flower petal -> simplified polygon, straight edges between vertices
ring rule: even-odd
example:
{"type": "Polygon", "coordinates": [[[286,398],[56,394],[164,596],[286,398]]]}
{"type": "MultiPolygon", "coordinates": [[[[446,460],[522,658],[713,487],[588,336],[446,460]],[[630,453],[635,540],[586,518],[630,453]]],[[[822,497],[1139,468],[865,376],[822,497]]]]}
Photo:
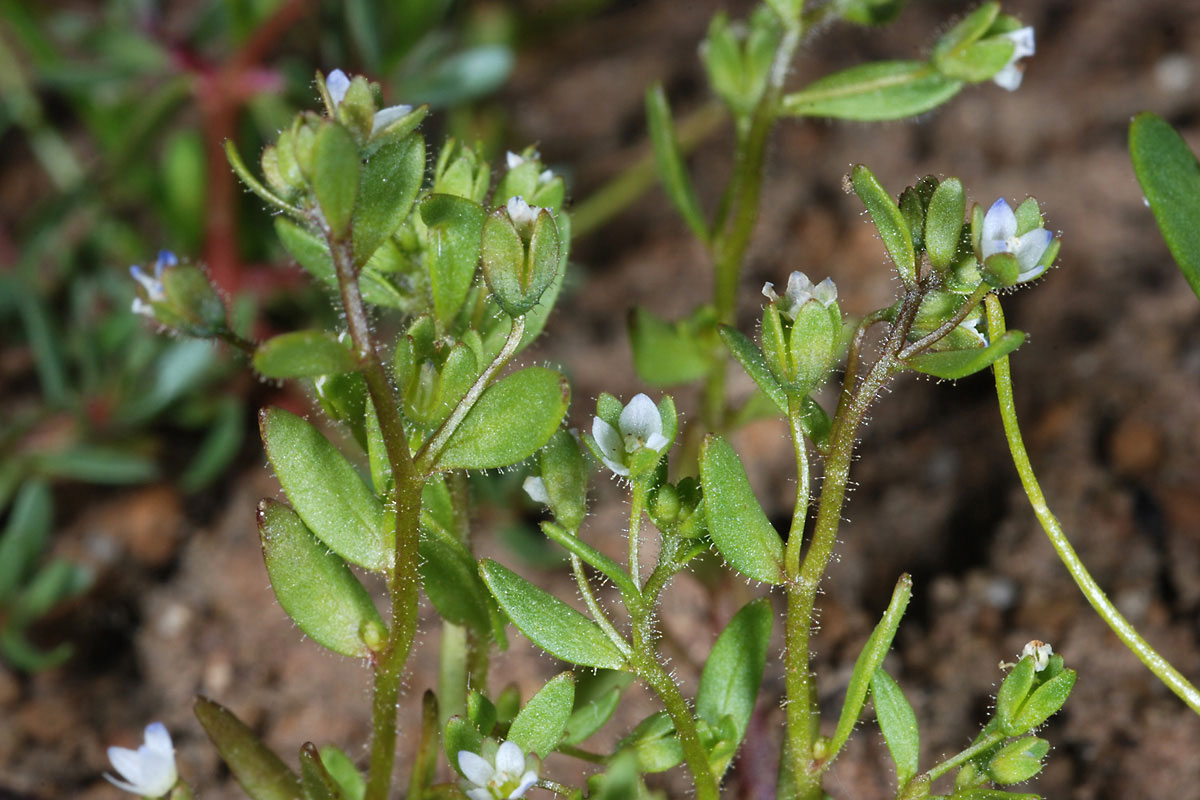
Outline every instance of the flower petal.
{"type": "Polygon", "coordinates": [[[995,84],[1008,91],[1016,91],[1020,86],[1023,80],[1023,70],[1020,66],[1010,63],[994,75],[992,80],[995,84]]]}
{"type": "Polygon", "coordinates": [[[127,792],[139,795],[143,794],[141,787],[116,778],[107,773],[103,773],[103,777],[115,786],[127,792]]]}
{"type": "Polygon", "coordinates": [[[511,151],[506,151],[506,166],[508,170],[513,170],[525,163],[525,159],[520,155],[511,151]]]}
{"type": "Polygon", "coordinates": [[[340,69],[334,69],[326,78],[326,88],[334,105],[335,109],[339,106],[344,99],[351,82],[348,76],[340,69]]]}
{"type": "Polygon", "coordinates": [[[371,135],[373,136],[385,129],[394,122],[408,115],[413,111],[412,106],[408,105],[396,105],[382,109],[374,114],[371,135]]]}
{"type": "Polygon", "coordinates": [[[823,307],[828,308],[837,300],[837,288],[832,279],[828,277],[812,289],[812,297],[816,300],[821,303],[823,307]]]}
{"type": "Polygon", "coordinates": [[[1017,239],[1014,249],[1014,253],[1020,265],[1022,275],[1037,268],[1038,263],[1051,243],[1053,236],[1051,232],[1043,228],[1038,228],[1026,233],[1017,239]]]}
{"type": "Polygon", "coordinates": [[[1036,51],[1035,44],[1035,29],[1031,26],[1027,26],[1022,28],[1003,34],[1003,38],[1011,40],[1014,44],[1014,52],[1012,57],[1012,61],[1034,55],[1036,51]]]}
{"type": "Polygon", "coordinates": [[[471,789],[467,789],[466,794],[469,800],[493,800],[493,796],[490,790],[486,788],[475,788],[471,789]]]}
{"type": "Polygon", "coordinates": [[[1009,240],[1016,234],[1017,221],[1015,214],[1009,204],[1001,197],[989,209],[984,217],[981,235],[981,243],[982,257],[985,259],[998,252],[1010,252],[1009,240]]]}
{"type": "Polygon", "coordinates": [[[146,726],[144,731],[145,747],[148,752],[163,756],[173,757],[174,752],[172,740],[168,730],[162,722],[155,722],[146,726]]]}
{"type": "Polygon", "coordinates": [[[658,452],[661,452],[670,443],[664,435],[657,433],[655,433],[646,439],[644,446],[648,449],[658,452]]]}
{"type": "Polygon", "coordinates": [[[139,786],[143,783],[144,775],[141,756],[138,752],[131,749],[113,746],[108,748],[107,753],[109,760],[115,769],[122,777],[139,786]]]}
{"type": "Polygon", "coordinates": [[[513,222],[517,225],[531,225],[536,221],[540,208],[529,205],[522,196],[513,196],[507,201],[506,209],[513,222]]]}
{"type": "Polygon", "coordinates": [[[627,470],[623,473],[618,470],[625,455],[623,440],[619,432],[608,423],[596,416],[593,421],[592,435],[601,451],[602,459],[608,467],[619,474],[627,474],[627,470]]]}
{"type": "Polygon", "coordinates": [[[479,755],[462,749],[458,754],[458,762],[460,770],[469,781],[477,786],[485,787],[495,774],[493,766],[485,759],[479,755]]]}
{"type": "Polygon", "coordinates": [[[772,303],[777,303],[780,298],[776,291],[775,292],[773,282],[765,282],[760,293],[772,303]]]}
{"type": "Polygon", "coordinates": [[[619,420],[619,427],[622,435],[632,435],[647,443],[654,434],[662,434],[663,426],[662,419],[654,402],[645,393],[639,393],[632,398],[622,411],[619,420]]]}
{"type": "Polygon", "coordinates": [[[495,761],[497,771],[503,775],[505,780],[512,779],[520,775],[525,766],[525,754],[519,745],[511,741],[505,741],[498,748],[495,761]]]}
{"type": "Polygon", "coordinates": [[[524,773],[521,777],[521,782],[509,795],[509,800],[515,800],[524,796],[525,792],[530,788],[536,784],[538,777],[536,771],[530,770],[524,773]]]}
{"type": "Polygon", "coordinates": [[[798,271],[794,271],[790,274],[786,291],[787,307],[784,312],[793,317],[801,306],[811,298],[814,285],[805,273],[798,271]]]}
{"type": "Polygon", "coordinates": [[[535,476],[527,476],[523,483],[522,487],[526,493],[533,501],[544,505],[549,504],[550,500],[546,486],[542,478],[535,476]]]}

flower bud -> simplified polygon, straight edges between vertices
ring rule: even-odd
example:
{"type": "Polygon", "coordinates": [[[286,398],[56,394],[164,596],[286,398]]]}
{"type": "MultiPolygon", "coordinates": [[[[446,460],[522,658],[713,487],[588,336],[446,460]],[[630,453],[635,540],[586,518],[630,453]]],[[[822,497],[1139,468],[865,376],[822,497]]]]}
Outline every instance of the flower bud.
{"type": "Polygon", "coordinates": [[[477,203],[482,203],[489,187],[491,174],[487,163],[480,158],[471,148],[465,146],[453,139],[449,139],[439,155],[434,174],[433,194],[448,194],[469,199],[477,203]]]}
{"type": "Polygon", "coordinates": [[[535,306],[556,275],[559,263],[560,241],[556,223],[549,210],[531,206],[520,197],[512,197],[505,207],[492,212],[484,223],[482,246],[482,263],[485,280],[497,304],[512,318],[522,316],[535,306]]]}
{"type": "Polygon", "coordinates": [[[227,331],[226,307],[202,269],[193,265],[180,263],[173,253],[164,250],[158,254],[152,274],[144,273],[139,266],[131,266],[131,275],[141,286],[132,306],[133,312],[154,318],[163,325],[186,335],[202,338],[216,337],[227,331]]]}
{"type": "Polygon", "coordinates": [[[814,286],[804,273],[792,272],[785,295],[780,297],[769,282],[763,286],[763,294],[772,301],[764,310],[762,326],[762,349],[769,368],[783,387],[791,393],[801,396],[807,395],[822,384],[839,355],[841,336],[841,314],[835,285],[828,279],[814,286]]]}

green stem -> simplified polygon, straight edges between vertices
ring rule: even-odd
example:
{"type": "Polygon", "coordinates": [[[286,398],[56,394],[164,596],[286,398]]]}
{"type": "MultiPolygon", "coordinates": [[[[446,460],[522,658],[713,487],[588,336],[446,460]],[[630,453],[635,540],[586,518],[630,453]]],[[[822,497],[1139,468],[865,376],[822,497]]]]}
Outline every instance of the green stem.
{"type": "Polygon", "coordinates": [[[432,470],[451,437],[487,388],[493,377],[514,355],[521,342],[525,328],[525,316],[514,318],[510,331],[503,347],[492,362],[479,376],[456,406],[450,415],[419,450],[414,459],[418,473],[424,475],[432,470]]]}
{"type": "MultiPolygon", "coordinates": [[[[1087,570],[1067,538],[1059,522],[1048,506],[1029,459],[1017,421],[1008,356],[996,360],[993,366],[1002,421],[1011,455],[1032,508],[1056,552],[1083,594],[1096,612],[1109,626],[1121,641],[1152,672],[1196,713],[1200,715],[1200,692],[1162,656],[1154,650],[1114,606],[1087,570]]],[[[994,341],[1005,332],[1004,317],[998,300],[994,295],[987,298],[989,337],[994,341]]]]}
{"type": "Polygon", "coordinates": [[[628,568],[634,584],[640,589],[642,584],[640,578],[640,538],[641,520],[644,510],[647,491],[647,480],[639,478],[633,481],[628,539],[628,568]]]}
{"type": "Polygon", "coordinates": [[[955,768],[994,746],[1006,738],[1002,732],[996,731],[985,735],[971,746],[952,757],[938,764],[923,774],[921,778],[930,783],[950,770],[955,768]]]}
{"type": "Polygon", "coordinates": [[[717,780],[714,776],[704,747],[700,740],[695,720],[675,681],[661,666],[653,645],[653,616],[648,610],[635,615],[632,626],[633,638],[632,663],[640,678],[658,695],[675,726],[676,734],[681,744],[686,765],[692,776],[697,800],[719,800],[719,790],[717,780]]]}
{"type": "Polygon", "coordinates": [[[365,800],[386,800],[390,792],[396,748],[396,708],[403,671],[414,641],[418,619],[419,577],[417,564],[419,515],[422,482],[416,474],[396,395],[385,372],[375,344],[358,284],[351,243],[326,235],[337,272],[342,303],[349,332],[356,351],[369,395],[377,412],[395,485],[391,501],[396,513],[394,564],[387,576],[392,612],[388,643],[375,662],[374,693],[372,705],[372,737],[365,800]]]}
{"type": "Polygon", "coordinates": [[[618,632],[597,600],[579,557],[572,553],[570,557],[573,570],[579,590],[593,619],[625,659],[629,660],[631,653],[629,644],[618,632]]]}

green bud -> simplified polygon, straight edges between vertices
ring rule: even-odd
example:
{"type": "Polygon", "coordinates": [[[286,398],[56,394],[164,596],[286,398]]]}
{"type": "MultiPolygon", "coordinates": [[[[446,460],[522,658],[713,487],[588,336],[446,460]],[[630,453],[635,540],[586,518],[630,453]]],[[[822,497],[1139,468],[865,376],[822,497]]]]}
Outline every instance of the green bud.
{"type": "Polygon", "coordinates": [[[588,466],[576,437],[564,429],[559,429],[538,454],[540,478],[546,494],[546,502],[560,525],[569,531],[577,531],[587,513],[587,490],[588,466]]]}
{"type": "Polygon", "coordinates": [[[483,203],[490,181],[490,170],[488,164],[484,161],[471,149],[453,139],[449,139],[439,155],[434,174],[433,194],[448,194],[465,198],[477,203],[483,203]]]}
{"type": "Polygon", "coordinates": [[[375,653],[380,653],[385,649],[388,643],[387,631],[378,621],[369,619],[361,623],[359,635],[361,639],[368,649],[375,653]]]}
{"type": "Polygon", "coordinates": [[[193,265],[180,263],[173,253],[164,250],[159,253],[151,274],[144,273],[138,265],[131,268],[131,275],[140,285],[132,307],[133,312],[151,317],[163,325],[186,335],[202,338],[216,337],[228,331],[225,305],[203,270],[193,265]]]}
{"type": "Polygon", "coordinates": [[[553,281],[559,266],[560,241],[556,223],[548,210],[532,207],[519,197],[512,197],[504,208],[498,209],[488,216],[484,224],[482,246],[482,261],[485,280],[496,302],[509,316],[516,318],[530,311],[553,281]]]}
{"type": "Polygon", "coordinates": [[[798,396],[805,396],[822,384],[839,355],[841,336],[841,313],[836,297],[836,286],[829,279],[816,286],[802,272],[792,272],[785,295],[781,297],[775,292],[771,283],[764,285],[763,294],[773,301],[764,310],[762,329],[762,350],[769,369],[787,391],[798,396]]]}
{"type": "Polygon", "coordinates": [[[1018,281],[1021,269],[1021,265],[1016,256],[1011,253],[996,253],[984,260],[980,268],[981,277],[991,286],[997,288],[1005,288],[1015,285],[1018,281]]]}
{"type": "Polygon", "coordinates": [[[670,529],[677,520],[682,507],[681,501],[676,487],[668,483],[656,488],[651,495],[649,505],[649,513],[656,526],[661,530],[670,529]]]}
{"type": "Polygon", "coordinates": [[[361,142],[366,140],[370,135],[376,110],[376,102],[369,82],[362,76],[355,76],[351,81],[341,102],[337,105],[335,118],[355,134],[355,138],[361,142]]]}
{"type": "Polygon", "coordinates": [[[1010,743],[1004,747],[988,762],[986,770],[990,778],[997,783],[1003,785],[1021,783],[1035,776],[1043,768],[1042,760],[1049,751],[1049,741],[1033,736],[1029,736],[1010,743]]]}

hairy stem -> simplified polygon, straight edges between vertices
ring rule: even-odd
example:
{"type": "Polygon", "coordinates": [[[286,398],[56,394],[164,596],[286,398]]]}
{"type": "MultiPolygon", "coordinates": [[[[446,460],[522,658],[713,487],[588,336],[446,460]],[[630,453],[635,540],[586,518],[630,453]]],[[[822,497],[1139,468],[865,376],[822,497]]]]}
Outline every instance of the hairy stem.
{"type": "Polygon", "coordinates": [[[337,240],[327,235],[337,273],[341,298],[348,328],[371,400],[377,413],[395,483],[391,503],[395,511],[395,541],[394,562],[387,578],[392,610],[388,642],[376,661],[372,710],[372,737],[365,800],[386,800],[390,793],[396,746],[396,707],[403,670],[415,639],[419,594],[419,577],[417,565],[418,523],[422,482],[416,474],[396,395],[383,367],[373,338],[358,283],[350,240],[337,240]]]}

